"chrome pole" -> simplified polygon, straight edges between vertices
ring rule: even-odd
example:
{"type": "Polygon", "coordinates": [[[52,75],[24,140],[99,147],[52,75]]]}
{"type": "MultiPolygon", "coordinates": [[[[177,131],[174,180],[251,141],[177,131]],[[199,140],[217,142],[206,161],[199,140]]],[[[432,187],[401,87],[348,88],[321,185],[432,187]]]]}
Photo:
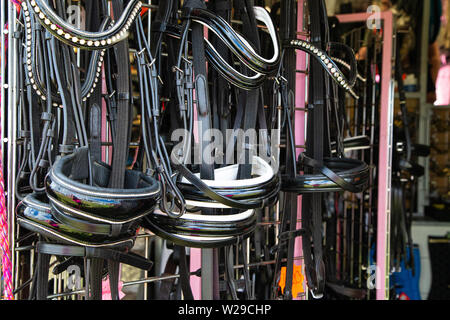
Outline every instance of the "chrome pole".
{"type": "MultiPolygon", "coordinates": [[[[14,35],[16,28],[16,9],[14,4],[9,1],[8,4],[8,88],[8,104],[7,108],[8,122],[7,151],[8,159],[6,168],[7,178],[7,194],[6,194],[8,218],[8,238],[11,250],[15,249],[15,227],[16,223],[15,218],[14,211],[16,203],[15,195],[17,152],[16,148],[17,122],[17,70],[19,63],[17,59],[17,48],[18,42],[14,35]]],[[[11,255],[11,260],[12,274],[15,275],[16,266],[15,255],[11,255]]],[[[12,285],[14,290],[16,280],[14,276],[12,285]]]]}
{"type": "MultiPolygon", "coordinates": [[[[5,75],[6,65],[5,60],[6,56],[5,52],[5,39],[7,32],[5,28],[6,21],[5,16],[6,11],[5,8],[5,1],[0,1],[0,18],[1,42],[0,49],[1,47],[0,58],[0,76],[1,80],[0,95],[1,120],[1,140],[3,144],[5,133],[5,118],[6,114],[5,105],[5,93],[7,88],[5,75]]],[[[1,151],[2,153],[2,159],[4,159],[4,144],[1,151]]]]}

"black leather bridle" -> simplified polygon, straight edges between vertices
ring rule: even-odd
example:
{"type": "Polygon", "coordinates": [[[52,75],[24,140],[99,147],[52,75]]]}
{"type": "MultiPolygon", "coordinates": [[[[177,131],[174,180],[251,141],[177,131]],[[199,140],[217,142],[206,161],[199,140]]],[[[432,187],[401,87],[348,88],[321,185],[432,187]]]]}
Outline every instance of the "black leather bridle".
{"type": "MultiPolygon", "coordinates": [[[[219,1],[207,5],[201,0],[186,0],[180,14],[177,1],[161,1],[156,20],[150,31],[144,26],[140,0],[111,2],[113,17],[109,14],[107,0],[86,4],[91,14],[87,32],[65,22],[64,1],[31,1],[22,2],[21,20],[23,24],[20,73],[21,85],[21,160],[18,180],[22,186],[17,194],[21,201],[17,209],[18,222],[22,227],[40,235],[36,247],[38,258],[32,298],[46,299],[50,255],[60,258],[59,273],[73,260],[84,265],[88,299],[101,299],[101,278],[109,272],[113,299],[118,299],[118,265],[123,262],[148,271],[153,263],[130,252],[138,230],[142,227],[175,245],[171,262],[178,266],[184,299],[192,299],[185,247],[213,248],[223,255],[224,294],[232,298],[257,299],[252,287],[258,279],[264,278],[265,297],[279,298],[278,283],[281,266],[292,270],[294,241],[300,235],[303,239],[308,285],[314,297],[321,297],[327,285],[339,291],[337,284],[325,279],[321,237],[323,195],[332,192],[361,192],[367,187],[369,167],[361,161],[344,158],[345,142],[337,120],[337,134],[330,132],[331,110],[336,110],[337,88],[357,98],[353,88],[358,76],[352,51],[342,45],[329,42],[323,1],[309,1],[311,16],[311,41],[279,38],[269,14],[251,0],[219,1]],[[289,67],[284,53],[302,49],[311,56],[311,102],[309,106],[307,152],[296,159],[293,122],[293,93],[288,80],[289,67]],[[195,111],[201,125],[200,137],[213,128],[223,133],[229,130],[258,130],[266,132],[263,138],[263,155],[254,155],[255,146],[249,141],[234,139],[222,150],[215,149],[200,165],[191,165],[189,161],[194,149],[194,125],[195,111]],[[111,166],[102,162],[102,102],[106,104],[112,144],[111,166]],[[132,132],[133,108],[141,116],[137,159],[131,169],[127,169],[132,132]],[[278,155],[272,153],[269,129],[281,131],[286,150],[278,155]],[[275,207],[281,198],[280,224],[270,230],[276,230],[278,238],[263,227],[263,218],[274,217],[275,207]],[[211,159],[223,158],[227,150],[243,150],[238,164],[211,164],[211,159]],[[293,203],[299,194],[304,194],[304,226],[300,231],[295,229],[297,208],[293,203]],[[265,263],[273,255],[276,265],[262,277],[262,267],[251,273],[247,262],[265,263]],[[243,262],[244,294],[240,295],[233,265],[235,260],[243,262]],[[176,149],[171,137],[175,130],[184,128],[182,148],[176,149]],[[240,33],[231,26],[231,9],[242,22],[240,33]],[[83,67],[80,73],[73,48],[83,51],[83,67]],[[342,51],[350,59],[332,58],[331,51],[342,51]],[[266,27],[266,37],[260,36],[257,20],[266,27]],[[135,68],[138,81],[133,83],[130,67],[135,68]],[[157,37],[156,41],[148,42],[148,32],[157,37]],[[210,33],[206,40],[203,31],[205,25],[210,33]],[[247,254],[252,250],[256,251],[256,259],[247,254]],[[106,85],[100,84],[103,70],[106,85]],[[134,48],[134,55],[130,60],[129,50],[134,48]],[[268,92],[274,96],[267,102],[268,92]]],[[[288,282],[283,299],[291,299],[292,273],[288,271],[288,282]]],[[[200,141],[202,152],[209,141],[200,141]]],[[[356,296],[349,287],[345,294],[356,296]]],[[[168,264],[166,270],[173,270],[174,265],[168,264]]]]}
{"type": "MultiPolygon", "coordinates": [[[[358,290],[343,287],[326,278],[325,264],[323,260],[322,227],[323,193],[348,191],[354,193],[361,193],[368,187],[369,175],[369,167],[363,161],[343,158],[344,148],[343,137],[339,131],[335,136],[329,130],[331,105],[336,101],[337,86],[351,94],[354,98],[358,98],[357,94],[352,90],[357,78],[356,61],[351,49],[341,44],[330,44],[328,36],[328,22],[325,7],[323,1],[309,1],[308,5],[310,14],[311,42],[300,40],[285,40],[285,48],[293,48],[307,52],[311,56],[310,77],[310,103],[308,107],[307,137],[306,152],[301,154],[297,163],[295,156],[295,143],[292,132],[290,121],[286,121],[287,125],[287,134],[290,147],[286,157],[294,157],[286,168],[290,170],[284,173],[282,191],[289,193],[303,194],[302,207],[302,230],[295,230],[292,226],[289,231],[281,229],[281,232],[288,232],[288,238],[302,236],[306,277],[308,286],[313,298],[319,299],[323,297],[326,285],[333,290],[352,297],[361,297],[364,293],[358,290]],[[347,78],[327,52],[333,46],[347,52],[351,60],[344,65],[350,66],[347,78]],[[338,157],[332,159],[331,146],[331,136],[337,139],[334,144],[335,152],[338,157]]],[[[293,106],[289,105],[288,94],[280,85],[282,99],[288,120],[293,106]]],[[[293,245],[287,254],[292,255],[293,245]]],[[[293,213],[291,221],[297,216],[293,213]]]]}
{"type": "MultiPolygon", "coordinates": [[[[21,196],[22,200],[17,208],[17,221],[22,227],[38,234],[40,239],[35,246],[38,257],[31,298],[47,299],[49,263],[51,255],[56,255],[67,268],[65,256],[85,258],[86,299],[101,299],[101,280],[105,272],[109,273],[111,290],[113,299],[118,299],[118,273],[119,263],[126,263],[145,270],[152,268],[152,262],[129,251],[133,246],[140,220],[145,216],[152,213],[160,198],[160,183],[151,176],[138,171],[125,170],[130,136],[131,112],[131,88],[129,63],[122,63],[128,56],[128,44],[124,40],[140,11],[141,1],[132,1],[124,9],[122,1],[115,1],[112,6],[115,16],[120,17],[115,24],[107,14],[107,5],[104,1],[96,13],[101,21],[100,31],[89,32],[77,29],[64,22],[64,2],[56,2],[56,9],[44,1],[23,1],[21,15],[25,29],[22,39],[24,46],[21,57],[24,62],[23,92],[22,101],[24,132],[24,153],[19,178],[28,178],[32,193],[21,196]],[[118,119],[112,123],[115,138],[111,166],[101,162],[98,143],[95,156],[91,156],[90,141],[85,121],[87,108],[93,114],[99,104],[97,85],[107,50],[108,64],[114,61],[117,68],[115,75],[109,74],[109,88],[108,98],[114,100],[114,108],[110,109],[110,119],[118,119]],[[85,80],[82,84],[72,46],[93,51],[85,72],[85,80]],[[39,114],[44,126],[39,123],[39,114]]],[[[98,121],[89,127],[92,138],[99,138],[98,121]]]]}

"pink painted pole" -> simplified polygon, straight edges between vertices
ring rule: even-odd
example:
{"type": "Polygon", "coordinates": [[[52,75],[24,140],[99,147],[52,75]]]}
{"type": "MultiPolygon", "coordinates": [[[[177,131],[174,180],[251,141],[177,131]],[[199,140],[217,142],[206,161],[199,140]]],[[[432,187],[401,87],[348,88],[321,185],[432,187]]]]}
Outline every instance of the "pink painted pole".
{"type": "MultiPolygon", "coordinates": [[[[201,268],[201,256],[202,258],[201,251],[203,250],[196,248],[190,248],[190,271],[193,272],[201,268]]],[[[201,277],[193,275],[190,278],[190,283],[192,292],[195,300],[201,300],[201,277]]],[[[198,123],[197,106],[198,105],[194,104],[194,125],[193,130],[195,143],[199,143],[199,132],[198,123]]],[[[195,101],[195,88],[193,94],[193,98],[195,101]]]]}
{"type": "Polygon", "coordinates": [[[386,300],[388,296],[389,283],[388,234],[390,222],[391,198],[390,196],[391,182],[392,147],[393,113],[393,90],[392,63],[393,41],[393,14],[389,11],[383,13],[384,22],[383,39],[384,43],[383,48],[382,83],[381,89],[380,140],[378,176],[378,194],[377,243],[377,261],[376,294],[377,300],[386,300]]]}
{"type": "MultiPolygon", "coordinates": [[[[203,250],[196,248],[190,248],[190,271],[193,272],[201,268],[201,256],[202,258],[201,251],[203,250]]],[[[193,275],[190,278],[191,289],[195,300],[201,300],[201,277],[193,275]]],[[[193,127],[194,135],[194,139],[195,143],[199,143],[199,134],[197,116],[197,108],[195,103],[194,106],[194,129],[193,127]]],[[[194,101],[195,99],[195,89],[194,91],[194,101]]]]}
{"type": "MultiPolygon", "coordinates": [[[[201,268],[201,249],[195,248],[190,248],[190,271],[193,272],[201,268]]],[[[201,277],[200,277],[193,275],[190,278],[190,282],[193,295],[195,300],[201,300],[201,277]]]]}
{"type": "MultiPolygon", "coordinates": [[[[306,105],[306,73],[296,72],[295,104],[296,108],[304,109],[306,105]]],[[[305,118],[306,114],[305,111],[299,110],[295,112],[295,137],[296,145],[305,145],[305,118]]],[[[297,50],[296,70],[306,70],[307,66],[307,55],[304,51],[297,50]]],[[[303,18],[304,12],[304,0],[298,0],[297,17],[297,30],[302,32],[304,20],[303,18]]],[[[302,237],[297,237],[295,241],[294,252],[294,257],[303,257],[302,242],[302,237]]],[[[301,222],[302,213],[302,197],[299,195],[297,202],[297,219],[301,222]]],[[[294,264],[298,266],[303,264],[303,260],[294,260],[294,264]]],[[[304,149],[297,149],[296,152],[297,158],[304,149]]],[[[299,229],[302,227],[302,223],[298,221],[296,228],[299,229]]],[[[305,279],[303,282],[303,287],[306,291],[305,279]]],[[[304,274],[304,265],[301,272],[304,274]]],[[[302,40],[306,37],[300,37],[302,40]]],[[[295,301],[298,298],[294,297],[295,301]]]]}
{"type": "MultiPolygon", "coordinates": [[[[393,33],[394,29],[392,12],[387,11],[380,13],[380,20],[384,21],[383,30],[383,47],[382,70],[381,95],[380,124],[380,139],[379,162],[377,170],[378,178],[378,201],[377,224],[377,255],[376,259],[377,263],[376,274],[376,300],[385,300],[388,298],[389,280],[389,262],[388,255],[389,249],[388,233],[390,226],[390,214],[391,206],[390,191],[391,187],[392,141],[393,117],[393,80],[392,73],[393,33]]],[[[372,14],[368,13],[363,13],[359,14],[339,15],[337,17],[342,23],[361,22],[367,21],[372,14]]]]}

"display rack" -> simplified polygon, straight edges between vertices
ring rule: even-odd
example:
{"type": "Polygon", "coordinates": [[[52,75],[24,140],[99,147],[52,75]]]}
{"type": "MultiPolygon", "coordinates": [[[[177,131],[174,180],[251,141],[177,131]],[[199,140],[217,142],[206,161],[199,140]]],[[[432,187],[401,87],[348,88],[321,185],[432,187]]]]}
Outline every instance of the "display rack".
{"type": "MultiPolygon", "coordinates": [[[[18,63],[17,58],[18,41],[14,38],[17,22],[15,4],[11,1],[0,1],[1,5],[1,111],[2,124],[1,128],[2,148],[2,159],[5,159],[5,172],[8,221],[8,236],[13,275],[13,287],[16,291],[30,283],[19,280],[19,271],[21,267],[19,253],[30,249],[30,266],[27,271],[32,274],[33,270],[32,266],[35,258],[31,247],[19,247],[16,242],[20,236],[16,232],[15,208],[17,204],[15,197],[15,184],[17,165],[16,147],[17,143],[17,90],[15,86],[18,63]],[[4,49],[7,40],[8,46],[7,56],[4,49]],[[3,77],[7,74],[8,78],[3,77]]],[[[393,74],[394,27],[392,13],[386,12],[380,14],[383,25],[381,88],[380,106],[379,154],[377,161],[376,175],[378,179],[377,191],[378,195],[377,207],[376,262],[376,299],[385,300],[389,298],[389,240],[391,165],[392,160],[393,110],[394,89],[393,74]]],[[[309,56],[300,50],[296,52],[296,66],[293,77],[295,78],[295,140],[297,157],[304,150],[307,137],[305,131],[307,115],[309,56]]],[[[202,250],[190,248],[189,252],[190,258],[191,286],[195,299],[211,298],[211,292],[205,292],[207,282],[198,276],[197,271],[202,267],[202,250]]],[[[123,282],[123,287],[141,286],[142,290],[142,299],[147,300],[149,284],[169,279],[177,279],[179,275],[162,275],[162,270],[158,270],[159,276],[149,277],[146,271],[134,279],[123,282]]],[[[55,294],[48,298],[61,299],[68,296],[77,299],[84,294],[83,286],[67,291],[64,287],[71,277],[66,272],[53,277],[55,294]]],[[[305,0],[290,1],[297,11],[296,32],[298,39],[309,39],[308,22],[305,18],[305,0]]],[[[141,232],[137,239],[143,242],[143,252],[148,259],[150,250],[154,250],[158,253],[162,252],[163,242],[148,232],[141,232]]],[[[366,22],[369,14],[353,14],[351,15],[338,15],[340,23],[366,22]]],[[[299,236],[295,242],[294,260],[296,265],[300,265],[304,268],[303,261],[302,240],[299,236]]],[[[297,202],[297,228],[301,228],[302,214],[301,195],[297,202]]],[[[260,264],[249,264],[248,268],[273,264],[275,261],[266,261],[260,264]]],[[[108,141],[108,128],[104,117],[105,129],[102,137],[104,141],[108,141]]],[[[158,8],[149,0],[144,6],[151,11],[158,8]]],[[[109,156],[109,147],[105,146],[103,156],[107,160],[109,156]]],[[[307,291],[296,298],[300,299],[309,299],[307,291]]],[[[246,266],[235,263],[234,268],[238,271],[246,266]]],[[[306,281],[302,285],[306,289],[306,281]]],[[[160,256],[161,260],[168,258],[160,256]]]]}

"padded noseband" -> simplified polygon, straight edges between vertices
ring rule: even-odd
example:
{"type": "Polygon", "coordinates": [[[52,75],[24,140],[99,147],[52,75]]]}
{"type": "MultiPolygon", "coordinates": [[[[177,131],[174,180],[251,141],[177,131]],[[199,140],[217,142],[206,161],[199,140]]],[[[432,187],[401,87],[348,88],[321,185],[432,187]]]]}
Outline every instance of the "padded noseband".
{"type": "Polygon", "coordinates": [[[106,188],[111,169],[107,165],[89,160],[87,148],[80,148],[73,154],[63,157],[54,164],[46,179],[46,193],[28,195],[18,208],[18,215],[20,220],[25,227],[39,231],[56,240],[87,246],[114,246],[118,244],[129,242],[135,235],[140,219],[144,216],[152,213],[159,199],[159,182],[137,171],[127,170],[124,189],[118,189],[106,188]],[[92,185],[84,183],[88,176],[88,167],[92,169],[92,185]]]}
{"type": "Polygon", "coordinates": [[[221,247],[235,243],[238,238],[245,238],[252,234],[256,226],[256,209],[274,205],[277,200],[281,181],[267,162],[257,156],[253,158],[252,172],[255,177],[250,179],[237,180],[238,165],[229,166],[215,170],[216,180],[199,180],[198,174],[186,175],[178,184],[185,197],[189,212],[176,219],[172,219],[166,215],[157,211],[152,215],[145,217],[144,225],[160,236],[181,245],[193,247],[208,248],[221,247]],[[220,215],[203,215],[199,214],[202,208],[215,208],[223,210],[220,215]],[[226,199],[234,202],[228,203],[226,199]],[[243,208],[248,205],[248,209],[243,208]]]}

